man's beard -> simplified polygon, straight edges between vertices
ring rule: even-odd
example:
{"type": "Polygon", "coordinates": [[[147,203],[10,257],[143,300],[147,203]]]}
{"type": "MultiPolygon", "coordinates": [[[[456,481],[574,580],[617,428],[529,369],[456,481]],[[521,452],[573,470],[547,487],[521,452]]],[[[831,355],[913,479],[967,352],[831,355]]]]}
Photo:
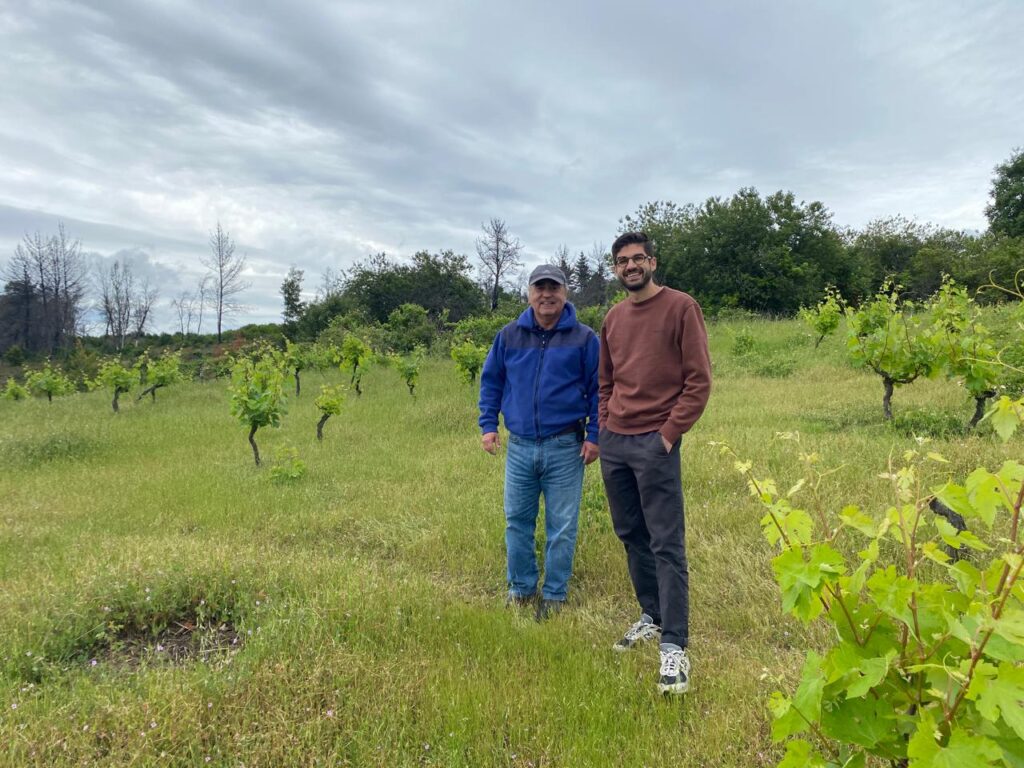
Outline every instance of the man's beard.
{"type": "Polygon", "coordinates": [[[643,272],[643,279],[638,283],[630,283],[626,282],[626,274],[619,281],[626,290],[632,292],[637,292],[643,290],[651,281],[653,277],[653,272],[645,270],[643,272]]]}

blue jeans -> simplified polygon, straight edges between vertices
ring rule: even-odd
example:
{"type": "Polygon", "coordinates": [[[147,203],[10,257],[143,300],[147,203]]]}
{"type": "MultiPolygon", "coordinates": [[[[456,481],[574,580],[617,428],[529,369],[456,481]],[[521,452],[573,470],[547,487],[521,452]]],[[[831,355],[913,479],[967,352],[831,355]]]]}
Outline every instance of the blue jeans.
{"type": "Polygon", "coordinates": [[[574,557],[584,469],[580,443],[574,434],[564,434],[539,440],[525,439],[510,434],[508,445],[504,494],[508,564],[507,576],[511,594],[521,597],[531,596],[536,592],[539,578],[535,552],[535,533],[540,494],[544,495],[546,544],[545,550],[543,599],[565,600],[574,557]]]}

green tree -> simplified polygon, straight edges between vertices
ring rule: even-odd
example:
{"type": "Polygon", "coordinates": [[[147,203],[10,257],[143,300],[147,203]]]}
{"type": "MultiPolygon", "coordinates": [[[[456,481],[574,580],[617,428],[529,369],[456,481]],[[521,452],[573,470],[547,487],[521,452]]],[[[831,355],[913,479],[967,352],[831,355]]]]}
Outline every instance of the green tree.
{"type": "Polygon", "coordinates": [[[986,214],[992,232],[1014,238],[1024,237],[1024,148],[1016,148],[1008,160],[996,166],[990,194],[991,202],[986,208],[986,214]]]}
{"type": "Polygon", "coordinates": [[[294,335],[296,326],[304,311],[306,306],[302,299],[302,284],[304,271],[292,266],[289,270],[281,286],[281,293],[283,301],[283,322],[286,332],[290,336],[294,335]]]}
{"type": "Polygon", "coordinates": [[[471,269],[467,258],[447,250],[434,255],[426,251],[417,252],[408,263],[395,262],[381,252],[352,267],[344,278],[339,293],[331,294],[320,301],[310,304],[298,325],[298,333],[304,338],[313,338],[327,327],[334,316],[360,312],[369,322],[386,323],[392,312],[405,304],[418,304],[426,310],[433,323],[439,324],[444,316],[455,322],[483,310],[483,294],[470,276],[471,269]]]}
{"type": "Polygon", "coordinates": [[[429,348],[432,344],[436,331],[435,325],[431,322],[427,310],[418,304],[406,303],[393,310],[389,316],[386,327],[388,348],[398,352],[407,353],[419,347],[429,348]]]}
{"type": "Polygon", "coordinates": [[[852,273],[844,257],[842,240],[831,219],[831,213],[820,202],[797,203],[792,193],[779,191],[763,199],[754,188],[742,189],[730,199],[710,198],[699,208],[688,206],[680,208],[671,203],[650,203],[622,221],[621,229],[644,229],[654,240],[661,283],[692,293],[712,314],[720,308],[735,307],[761,312],[792,314],[817,300],[828,282],[845,294],[852,282],[852,273]]]}

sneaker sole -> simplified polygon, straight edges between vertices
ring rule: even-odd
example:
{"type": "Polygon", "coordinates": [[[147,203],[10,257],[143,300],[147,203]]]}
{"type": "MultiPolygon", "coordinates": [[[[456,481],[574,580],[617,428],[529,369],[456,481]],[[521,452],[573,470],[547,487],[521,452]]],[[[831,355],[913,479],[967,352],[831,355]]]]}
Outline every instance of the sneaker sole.
{"type": "Polygon", "coordinates": [[[689,683],[688,681],[684,683],[668,684],[658,683],[658,692],[664,695],[678,695],[686,693],[689,688],[689,683]]]}

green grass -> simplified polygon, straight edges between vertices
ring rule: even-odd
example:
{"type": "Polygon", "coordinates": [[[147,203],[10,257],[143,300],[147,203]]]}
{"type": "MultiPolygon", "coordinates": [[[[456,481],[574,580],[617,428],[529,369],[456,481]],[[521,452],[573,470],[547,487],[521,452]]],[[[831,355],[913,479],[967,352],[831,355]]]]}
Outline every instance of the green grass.
{"type": "Polygon", "coordinates": [[[883,424],[878,378],[847,366],[839,339],[814,342],[798,323],[751,320],[711,326],[716,382],[708,412],[683,443],[691,581],[693,689],[684,699],[664,699],[655,694],[656,648],[616,655],[608,647],[637,615],[621,547],[611,529],[597,464],[587,470],[576,567],[568,609],[544,626],[505,606],[501,461],[480,451],[473,389],[458,381],[449,361],[425,362],[415,401],[394,371],[374,368],[316,444],[314,398],[321,383],[343,377],[308,375],[280,430],[264,429],[256,436],[268,464],[290,444],[309,467],[305,477],[281,484],[254,467],[243,428],[230,418],[224,383],[184,384],[161,392],[156,402],[127,402],[115,417],[103,392],[46,401],[0,402],[0,685],[0,764],[41,766],[118,765],[773,766],[782,753],[770,743],[766,702],[778,679],[793,682],[807,646],[823,642],[821,626],[805,628],[781,617],[757,509],[731,464],[707,443],[724,440],[787,488],[801,473],[795,443],[775,437],[779,431],[800,431],[802,450],[819,452],[826,467],[839,467],[819,499],[830,512],[852,502],[872,509],[890,502],[880,471],[923,433],[934,432],[929,448],[947,456],[954,475],[1021,455],[1021,438],[1004,447],[986,433],[966,435],[951,426],[968,421],[973,406],[955,385],[931,380],[898,390],[893,404],[901,424],[883,424]],[[118,662],[117,626],[133,622],[142,633],[198,613],[209,622],[231,621],[243,643],[204,662],[168,665],[155,653],[139,665],[118,662]],[[756,340],[754,362],[731,354],[739,329],[749,327],[756,340]]]}

